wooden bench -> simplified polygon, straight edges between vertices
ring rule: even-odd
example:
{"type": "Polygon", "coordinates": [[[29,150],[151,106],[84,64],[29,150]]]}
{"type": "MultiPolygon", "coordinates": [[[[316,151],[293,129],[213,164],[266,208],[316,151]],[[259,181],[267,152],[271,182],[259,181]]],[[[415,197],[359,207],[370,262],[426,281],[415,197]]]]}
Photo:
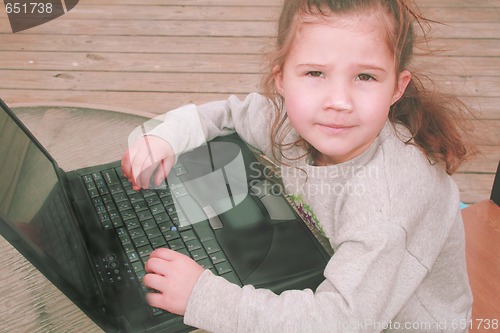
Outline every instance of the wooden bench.
{"type": "Polygon", "coordinates": [[[499,163],[492,191],[490,200],[485,200],[469,206],[462,211],[465,229],[466,243],[466,255],[469,278],[474,299],[472,318],[470,325],[470,332],[500,332],[500,326],[500,206],[500,163],[499,163]]]}

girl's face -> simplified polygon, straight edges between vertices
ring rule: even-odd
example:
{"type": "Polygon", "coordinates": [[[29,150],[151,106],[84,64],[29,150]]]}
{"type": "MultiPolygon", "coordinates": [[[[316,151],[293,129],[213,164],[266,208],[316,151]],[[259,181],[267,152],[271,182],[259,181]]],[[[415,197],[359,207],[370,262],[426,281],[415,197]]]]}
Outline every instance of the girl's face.
{"type": "Polygon", "coordinates": [[[393,55],[388,46],[386,39],[386,20],[382,14],[368,11],[362,15],[344,16],[332,15],[325,21],[303,24],[295,36],[291,50],[281,71],[277,73],[275,79],[277,91],[283,96],[287,114],[291,124],[300,136],[315,148],[319,153],[316,162],[320,164],[337,164],[352,159],[367,149],[381,130],[388,117],[390,106],[401,97],[412,75],[407,70],[397,74],[393,55]]]}

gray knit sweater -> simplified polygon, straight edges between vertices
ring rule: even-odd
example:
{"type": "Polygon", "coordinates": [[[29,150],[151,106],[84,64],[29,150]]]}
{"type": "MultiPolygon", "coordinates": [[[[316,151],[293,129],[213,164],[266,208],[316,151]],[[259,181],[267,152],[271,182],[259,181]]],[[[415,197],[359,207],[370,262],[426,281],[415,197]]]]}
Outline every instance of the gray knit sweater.
{"type": "MultiPolygon", "coordinates": [[[[314,167],[307,157],[287,162],[290,167],[281,166],[284,189],[306,214],[305,218],[327,236],[335,252],[324,271],[325,281],[315,290],[295,290],[287,291],[278,296],[267,290],[256,289],[250,285],[239,287],[206,270],[197,282],[190,297],[184,320],[186,324],[214,332],[361,332],[464,332],[471,315],[472,298],[466,271],[464,237],[457,186],[440,165],[433,165],[416,146],[402,142],[408,137],[406,129],[388,122],[368,151],[345,163],[324,167],[314,167]]],[[[243,102],[232,96],[226,101],[215,102],[168,112],[163,122],[150,133],[166,139],[179,153],[218,136],[236,132],[250,145],[271,157],[269,133],[273,110],[268,100],[257,94],[250,94],[243,102]]],[[[287,157],[297,157],[305,153],[297,147],[284,152],[287,157]]],[[[285,140],[291,140],[297,135],[292,131],[285,140]]]]}

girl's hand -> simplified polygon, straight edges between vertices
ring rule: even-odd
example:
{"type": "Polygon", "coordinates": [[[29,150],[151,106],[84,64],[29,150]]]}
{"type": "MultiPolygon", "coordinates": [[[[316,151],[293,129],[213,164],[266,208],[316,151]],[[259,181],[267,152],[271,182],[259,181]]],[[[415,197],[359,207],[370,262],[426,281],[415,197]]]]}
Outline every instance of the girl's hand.
{"type": "Polygon", "coordinates": [[[143,284],[147,287],[158,291],[160,293],[147,293],[146,298],[149,305],[155,307],[183,316],[185,312],[192,290],[200,275],[203,273],[204,269],[192,259],[180,253],[165,248],[161,248],[152,252],[146,264],[145,268],[147,273],[143,280],[143,284]]]}
{"type": "Polygon", "coordinates": [[[151,178],[156,169],[157,170],[154,179],[155,186],[159,186],[164,181],[171,169],[175,160],[174,152],[169,143],[159,137],[151,136],[143,136],[128,149],[124,154],[121,160],[121,165],[124,176],[129,180],[136,191],[142,188],[149,188],[151,178]]]}

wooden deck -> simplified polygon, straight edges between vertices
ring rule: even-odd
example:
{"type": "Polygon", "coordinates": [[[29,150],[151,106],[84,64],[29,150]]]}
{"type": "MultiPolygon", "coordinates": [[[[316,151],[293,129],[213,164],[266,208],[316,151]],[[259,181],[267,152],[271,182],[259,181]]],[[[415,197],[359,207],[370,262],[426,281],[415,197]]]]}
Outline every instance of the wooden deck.
{"type": "MultiPolygon", "coordinates": [[[[232,0],[81,0],[73,10],[56,20],[20,33],[12,33],[4,8],[0,9],[0,97],[11,105],[39,104],[96,105],[113,110],[125,110],[136,113],[161,113],[185,103],[202,103],[218,99],[225,99],[230,94],[244,95],[253,91],[259,91],[261,74],[265,67],[262,54],[272,43],[281,0],[256,0],[252,1],[232,0]]],[[[500,157],[500,33],[500,2],[496,0],[419,0],[419,4],[429,17],[447,24],[434,26],[434,37],[430,46],[445,50],[431,57],[416,59],[421,63],[433,62],[432,75],[435,81],[451,89],[462,91],[463,98],[478,109],[480,119],[475,121],[484,140],[481,144],[482,157],[468,163],[454,176],[461,190],[463,202],[472,203],[488,198],[497,164],[500,157]]]]}

